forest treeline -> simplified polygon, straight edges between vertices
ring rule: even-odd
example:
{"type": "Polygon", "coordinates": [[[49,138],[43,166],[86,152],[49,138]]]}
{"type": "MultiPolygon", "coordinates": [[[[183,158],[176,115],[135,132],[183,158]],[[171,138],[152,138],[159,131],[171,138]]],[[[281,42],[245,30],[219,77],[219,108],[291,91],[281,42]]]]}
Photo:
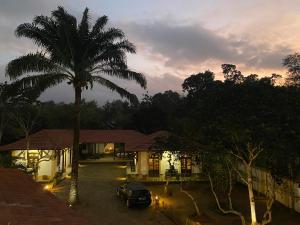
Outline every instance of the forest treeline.
{"type": "MultiPolygon", "coordinates": [[[[81,116],[81,129],[135,129],[147,134],[160,130],[167,130],[187,139],[205,145],[223,146],[229,145],[234,137],[250,139],[254,142],[263,146],[266,157],[262,158],[264,163],[282,164],[286,167],[291,164],[285,162],[296,163],[295,159],[300,156],[300,88],[296,85],[277,85],[280,76],[275,74],[268,77],[261,77],[255,74],[245,76],[237,69],[235,65],[223,64],[224,81],[216,80],[213,72],[207,71],[192,75],[185,79],[182,85],[183,95],[170,90],[150,96],[146,95],[139,104],[133,104],[120,100],[109,102],[102,106],[98,105],[95,101],[82,101],[81,116]]],[[[2,144],[8,143],[25,135],[22,125],[31,133],[43,129],[73,129],[73,118],[72,113],[74,109],[74,104],[47,102],[23,103],[17,103],[10,105],[7,109],[8,114],[5,120],[5,128],[3,132],[2,144]]]]}

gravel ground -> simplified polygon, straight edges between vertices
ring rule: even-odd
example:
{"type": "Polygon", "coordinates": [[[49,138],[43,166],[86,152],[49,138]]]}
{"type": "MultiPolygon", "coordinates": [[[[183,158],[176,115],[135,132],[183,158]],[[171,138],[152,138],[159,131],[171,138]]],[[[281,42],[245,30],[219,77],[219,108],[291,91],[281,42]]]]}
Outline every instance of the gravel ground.
{"type": "MultiPolygon", "coordinates": [[[[84,216],[90,221],[91,225],[170,225],[184,225],[188,217],[194,214],[195,210],[191,201],[186,195],[181,192],[178,184],[170,184],[169,187],[174,195],[170,196],[165,195],[163,185],[152,185],[147,187],[152,191],[154,197],[157,193],[160,197],[160,209],[163,213],[157,210],[153,205],[146,209],[127,209],[124,202],[117,198],[115,191],[116,187],[121,183],[120,178],[125,178],[125,169],[118,164],[102,163],[84,165],[79,169],[80,181],[80,204],[74,209],[80,214],[84,216]]],[[[226,216],[219,213],[216,209],[216,204],[209,187],[207,183],[190,183],[185,186],[185,190],[192,194],[197,202],[200,210],[203,216],[208,218],[209,224],[222,225],[241,225],[240,220],[235,216],[226,216]]],[[[269,225],[300,225],[300,214],[285,207],[278,203],[273,205],[273,222],[269,225]]],[[[246,187],[239,185],[234,188],[233,195],[233,202],[235,207],[240,210],[241,209],[248,219],[250,214],[248,204],[246,187]]],[[[59,191],[53,194],[64,200],[67,200],[68,188],[68,179],[59,185],[59,191]]],[[[258,213],[258,217],[261,217],[264,210],[264,204],[258,201],[257,205],[258,213]]]]}
{"type": "MultiPolygon", "coordinates": [[[[117,198],[115,190],[117,186],[121,183],[120,178],[125,177],[125,169],[117,164],[101,163],[97,164],[86,164],[79,168],[79,182],[80,204],[74,208],[77,212],[87,218],[92,225],[161,225],[172,225],[173,223],[161,213],[152,206],[146,209],[128,209],[123,201],[117,198]]],[[[65,201],[67,199],[68,189],[68,180],[65,180],[57,187],[57,191],[53,193],[58,197],[65,201]]]]}

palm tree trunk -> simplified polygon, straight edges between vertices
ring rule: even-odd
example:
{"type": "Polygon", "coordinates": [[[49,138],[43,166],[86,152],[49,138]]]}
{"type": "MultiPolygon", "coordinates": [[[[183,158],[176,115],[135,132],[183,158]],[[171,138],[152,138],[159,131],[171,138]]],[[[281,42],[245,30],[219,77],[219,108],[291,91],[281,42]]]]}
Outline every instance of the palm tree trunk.
{"type": "Polygon", "coordinates": [[[69,204],[72,205],[78,202],[78,169],[79,151],[79,147],[80,127],[80,115],[81,95],[81,87],[75,87],[75,103],[74,128],[73,143],[72,160],[72,164],[71,181],[69,197],[69,204]]]}

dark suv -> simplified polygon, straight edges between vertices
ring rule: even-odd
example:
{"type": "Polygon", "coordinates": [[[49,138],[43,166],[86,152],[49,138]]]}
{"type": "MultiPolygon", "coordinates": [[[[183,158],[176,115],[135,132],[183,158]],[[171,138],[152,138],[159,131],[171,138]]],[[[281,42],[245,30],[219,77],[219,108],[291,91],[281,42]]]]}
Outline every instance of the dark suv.
{"type": "Polygon", "coordinates": [[[150,191],[146,189],[146,188],[143,184],[134,182],[128,182],[124,184],[117,188],[117,195],[122,199],[126,201],[126,204],[128,208],[134,207],[135,206],[139,206],[148,207],[151,203],[151,195],[150,191]]]}

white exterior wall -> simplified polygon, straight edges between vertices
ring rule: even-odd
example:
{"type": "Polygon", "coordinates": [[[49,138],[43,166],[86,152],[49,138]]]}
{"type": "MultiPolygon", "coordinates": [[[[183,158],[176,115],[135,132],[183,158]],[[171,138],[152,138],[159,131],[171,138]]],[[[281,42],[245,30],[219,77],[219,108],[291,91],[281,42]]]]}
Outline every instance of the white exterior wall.
{"type": "Polygon", "coordinates": [[[148,163],[149,153],[145,151],[146,152],[138,152],[138,160],[139,170],[138,170],[141,176],[142,175],[148,175],[148,163]]]}
{"type": "MultiPolygon", "coordinates": [[[[293,182],[288,179],[283,179],[282,178],[283,182],[281,185],[276,185],[275,190],[275,200],[279,202],[285,206],[289,208],[293,208],[295,211],[300,212],[300,189],[299,184],[293,182]]],[[[253,189],[258,192],[264,194],[269,190],[272,191],[273,187],[271,183],[271,178],[270,174],[266,171],[262,169],[257,168],[253,168],[252,170],[253,182],[253,189]]],[[[240,171],[246,172],[245,167],[241,164],[240,163],[238,167],[240,171]]],[[[243,183],[242,181],[239,182],[243,183]]]]}
{"type": "MultiPolygon", "coordinates": [[[[147,151],[137,152],[138,156],[138,160],[136,163],[136,171],[132,172],[130,168],[130,165],[128,163],[126,170],[127,175],[132,175],[136,174],[141,175],[148,175],[148,170],[149,170],[148,166],[149,152],[147,151]]],[[[159,168],[160,176],[164,178],[166,170],[170,169],[170,166],[168,160],[169,158],[168,151],[165,151],[162,156],[161,160],[159,160],[159,168]]],[[[171,161],[172,165],[173,163],[176,170],[177,170],[180,175],[181,172],[181,163],[179,158],[178,160],[177,154],[172,154],[171,161]]],[[[192,163],[192,174],[198,174],[202,172],[202,168],[201,164],[199,165],[192,163]]]]}
{"type": "Polygon", "coordinates": [[[300,184],[298,184],[294,183],[293,188],[295,190],[293,190],[295,198],[294,208],[295,210],[296,211],[300,213],[300,184]]]}
{"type": "Polygon", "coordinates": [[[48,160],[50,161],[43,161],[39,163],[38,176],[39,180],[43,180],[43,176],[47,176],[49,178],[46,180],[51,180],[54,176],[56,174],[53,174],[53,160],[48,160]]]}
{"type": "MultiPolygon", "coordinates": [[[[70,154],[71,150],[70,149],[66,149],[63,151],[61,151],[60,158],[60,164],[61,165],[57,166],[57,160],[56,156],[54,159],[53,154],[55,154],[54,150],[50,150],[49,153],[53,158],[47,161],[41,161],[39,164],[37,181],[48,181],[53,179],[56,173],[57,172],[61,171],[63,164],[63,153],[66,161],[65,175],[69,174],[71,171],[71,161],[70,154]],[[48,177],[48,179],[45,178],[48,177]]],[[[12,156],[15,157],[23,157],[21,158],[16,159],[16,164],[21,164],[24,166],[28,165],[27,164],[27,151],[25,150],[13,150],[12,152],[12,156]]],[[[44,150],[47,151],[49,150],[44,150]]]]}
{"type": "Polygon", "coordinates": [[[202,167],[201,165],[196,165],[192,164],[192,174],[198,174],[202,172],[201,166],[202,167]]]}
{"type": "Polygon", "coordinates": [[[105,148],[104,143],[97,143],[96,146],[96,152],[99,153],[104,153],[104,146],[105,148]]]}
{"type": "Polygon", "coordinates": [[[66,156],[66,172],[68,175],[71,171],[72,164],[71,163],[71,155],[72,153],[70,148],[68,148],[68,150],[67,148],[65,152],[66,156]]]}

